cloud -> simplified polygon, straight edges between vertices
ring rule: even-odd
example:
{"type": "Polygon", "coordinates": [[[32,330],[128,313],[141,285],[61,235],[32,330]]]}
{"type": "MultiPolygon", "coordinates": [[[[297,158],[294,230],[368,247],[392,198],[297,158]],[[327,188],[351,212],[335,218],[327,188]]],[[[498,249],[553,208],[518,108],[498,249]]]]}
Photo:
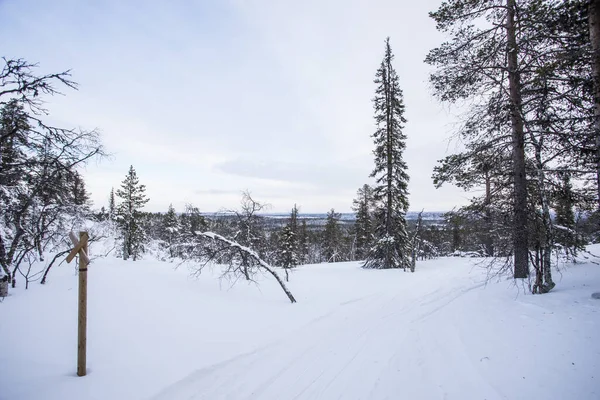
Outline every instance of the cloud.
{"type": "Polygon", "coordinates": [[[215,169],[230,174],[297,185],[308,185],[317,188],[330,190],[342,188],[351,188],[358,187],[357,182],[364,180],[359,177],[365,177],[365,169],[354,163],[337,163],[313,162],[299,163],[271,160],[263,160],[259,161],[239,158],[216,164],[215,169]]]}
{"type": "Polygon", "coordinates": [[[47,3],[30,0],[0,1],[0,36],[4,38],[2,55],[20,57],[39,63],[42,72],[54,72],[72,68],[74,79],[80,83],[80,90],[50,99],[51,116],[63,126],[99,127],[107,147],[114,159],[86,168],[87,185],[97,206],[104,204],[111,187],[117,187],[132,164],[151,196],[147,210],[165,210],[170,202],[179,208],[188,201],[207,211],[238,206],[241,190],[249,189],[260,199],[273,204],[273,211],[286,211],[296,202],[307,211],[318,212],[333,208],[348,212],[356,189],[371,180],[373,120],[371,99],[374,91],[373,76],[383,54],[383,39],[390,35],[407,109],[407,149],[404,157],[409,165],[411,208],[447,209],[465,202],[465,194],[453,188],[434,189],[430,178],[435,162],[446,154],[449,116],[431,96],[427,85],[428,69],[422,62],[427,51],[442,41],[427,13],[439,6],[439,0],[408,1],[310,0],[303,1],[235,0],[207,2],[183,2],[145,1],[142,6],[114,0],[95,3],[63,0],[47,3]]]}
{"type": "Polygon", "coordinates": [[[239,194],[242,192],[240,191],[234,190],[230,190],[210,189],[205,190],[203,189],[199,189],[194,192],[195,194],[204,195],[226,195],[239,194]]]}

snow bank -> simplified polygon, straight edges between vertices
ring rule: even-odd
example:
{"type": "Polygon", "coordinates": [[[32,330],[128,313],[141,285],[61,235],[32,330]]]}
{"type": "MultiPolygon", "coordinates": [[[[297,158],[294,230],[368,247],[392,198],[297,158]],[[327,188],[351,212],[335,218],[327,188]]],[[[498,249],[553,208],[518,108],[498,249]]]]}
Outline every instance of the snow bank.
{"type": "MultiPolygon", "coordinates": [[[[108,257],[96,260],[89,269],[88,342],[88,377],[76,378],[77,279],[72,265],[57,267],[46,286],[36,285],[28,291],[14,290],[0,305],[0,400],[171,399],[364,399],[409,398],[435,399],[600,398],[600,301],[592,299],[590,293],[600,291],[600,267],[592,262],[565,267],[555,290],[546,295],[528,295],[508,281],[485,283],[485,273],[474,264],[475,259],[449,258],[419,262],[415,274],[392,270],[362,270],[357,262],[303,266],[292,273],[289,285],[299,303],[292,305],[283,298],[275,280],[265,275],[259,286],[238,281],[235,286],[217,279],[220,271],[207,269],[198,279],[189,279],[187,270],[157,261],[126,262],[108,257]]],[[[591,251],[600,255],[600,247],[591,251]]]]}

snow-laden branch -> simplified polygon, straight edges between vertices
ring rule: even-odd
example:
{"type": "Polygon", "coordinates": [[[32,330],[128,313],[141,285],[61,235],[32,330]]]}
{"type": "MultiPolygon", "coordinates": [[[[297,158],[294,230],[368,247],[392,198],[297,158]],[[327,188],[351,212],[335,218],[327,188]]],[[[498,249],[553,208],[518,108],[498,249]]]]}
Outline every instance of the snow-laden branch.
{"type": "Polygon", "coordinates": [[[265,270],[275,278],[291,302],[292,303],[296,302],[295,298],[275,271],[268,263],[261,259],[255,251],[234,241],[228,239],[220,235],[213,232],[194,232],[199,236],[211,239],[216,242],[226,245],[228,249],[236,250],[244,254],[248,258],[252,259],[258,267],[265,270]]]}

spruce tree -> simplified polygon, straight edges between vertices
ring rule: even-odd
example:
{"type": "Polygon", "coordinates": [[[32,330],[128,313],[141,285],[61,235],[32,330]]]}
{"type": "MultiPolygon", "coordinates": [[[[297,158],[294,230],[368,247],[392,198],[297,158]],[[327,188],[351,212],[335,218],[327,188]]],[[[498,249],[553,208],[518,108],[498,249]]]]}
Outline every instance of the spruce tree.
{"type": "Polygon", "coordinates": [[[356,199],[354,199],[352,208],[356,215],[354,227],[354,255],[355,259],[361,260],[365,259],[372,244],[373,240],[373,225],[372,221],[373,217],[373,189],[368,185],[366,184],[358,189],[356,199]]]}
{"type": "Polygon", "coordinates": [[[388,36],[385,42],[385,55],[377,72],[374,82],[378,85],[374,99],[375,118],[377,129],[373,135],[375,146],[375,167],[370,177],[376,177],[376,185],[374,189],[374,200],[376,205],[375,216],[374,243],[368,254],[364,264],[365,268],[406,268],[411,266],[411,256],[410,241],[408,236],[405,215],[408,210],[408,181],[407,166],[403,158],[406,137],[402,131],[406,122],[404,115],[405,109],[402,90],[400,89],[398,76],[392,65],[393,56],[388,36]]]}
{"type": "Polygon", "coordinates": [[[288,269],[293,268],[300,264],[300,254],[298,232],[298,209],[296,203],[291,211],[289,223],[282,229],[279,241],[279,265],[286,270],[286,280],[288,280],[288,269]]]}
{"type": "Polygon", "coordinates": [[[111,188],[111,191],[109,197],[109,209],[108,213],[110,222],[115,220],[116,208],[115,199],[114,188],[111,188]]]}
{"type": "Polygon", "coordinates": [[[122,201],[118,206],[116,210],[116,219],[121,232],[123,243],[123,257],[126,261],[131,256],[135,262],[143,252],[143,246],[145,239],[145,234],[141,222],[142,214],[141,210],[148,201],[145,194],[145,185],[140,184],[136,173],[132,165],[129,171],[116,194],[122,201]]]}
{"type": "Polygon", "coordinates": [[[291,230],[297,237],[298,231],[298,215],[299,211],[297,206],[295,203],[291,211],[289,225],[291,229],[291,230]]]}
{"type": "Polygon", "coordinates": [[[299,261],[297,253],[297,239],[296,235],[292,229],[291,224],[287,224],[283,229],[280,235],[279,254],[279,263],[281,267],[285,269],[286,277],[287,282],[289,278],[288,270],[295,267],[299,264],[299,261]]]}
{"type": "Polygon", "coordinates": [[[299,260],[300,264],[305,264],[309,262],[309,239],[307,226],[305,218],[303,219],[299,229],[298,236],[298,248],[299,260]]]}
{"type": "Polygon", "coordinates": [[[164,217],[163,222],[163,238],[167,243],[171,257],[175,256],[173,249],[173,247],[180,232],[180,224],[176,213],[174,208],[172,204],[170,204],[167,212],[164,217]]]}
{"type": "Polygon", "coordinates": [[[79,172],[75,171],[72,175],[70,184],[71,188],[71,200],[74,205],[80,207],[83,211],[88,211],[90,207],[91,201],[89,194],[85,186],[85,183],[79,172]]]}
{"type": "Polygon", "coordinates": [[[571,178],[569,173],[565,171],[561,175],[561,180],[554,194],[555,224],[556,233],[555,236],[555,242],[562,246],[567,256],[575,257],[581,246],[581,244],[577,237],[575,226],[575,213],[574,215],[575,196],[571,182],[571,178]]]}
{"type": "Polygon", "coordinates": [[[340,261],[341,255],[340,246],[341,248],[341,231],[339,225],[340,214],[335,212],[333,208],[327,213],[327,218],[324,233],[324,242],[323,255],[326,262],[333,262],[340,261]]]}

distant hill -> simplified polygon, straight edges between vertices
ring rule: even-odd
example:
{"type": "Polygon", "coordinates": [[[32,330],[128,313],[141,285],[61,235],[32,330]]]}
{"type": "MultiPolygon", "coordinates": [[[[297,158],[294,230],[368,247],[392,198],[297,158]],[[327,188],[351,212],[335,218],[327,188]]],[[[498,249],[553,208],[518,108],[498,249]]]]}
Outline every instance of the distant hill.
{"type": "MultiPolygon", "coordinates": [[[[265,218],[265,224],[268,229],[278,229],[285,225],[290,215],[289,213],[265,213],[260,215],[265,218]]],[[[307,222],[307,225],[314,228],[325,225],[327,218],[327,213],[299,213],[298,218],[307,222]]],[[[423,221],[425,225],[436,225],[443,222],[443,215],[447,212],[439,211],[424,211],[422,215],[423,221]]],[[[340,223],[344,225],[353,225],[355,220],[355,213],[340,213],[340,223]]],[[[234,215],[226,213],[201,213],[208,218],[230,218],[234,215]]],[[[405,217],[409,223],[416,221],[419,212],[409,211],[405,217]]]]}
{"type": "MultiPolygon", "coordinates": [[[[422,215],[422,220],[433,221],[438,221],[443,220],[443,215],[447,212],[443,211],[424,211],[422,215]]],[[[327,213],[299,213],[299,219],[314,219],[319,220],[327,218],[327,213]]],[[[284,219],[289,218],[290,213],[266,213],[261,215],[267,218],[279,219],[283,218],[284,219]]],[[[341,220],[346,221],[355,221],[355,213],[341,213],[341,220]]],[[[418,216],[419,212],[415,211],[409,211],[406,216],[406,220],[416,220],[418,216]]]]}

